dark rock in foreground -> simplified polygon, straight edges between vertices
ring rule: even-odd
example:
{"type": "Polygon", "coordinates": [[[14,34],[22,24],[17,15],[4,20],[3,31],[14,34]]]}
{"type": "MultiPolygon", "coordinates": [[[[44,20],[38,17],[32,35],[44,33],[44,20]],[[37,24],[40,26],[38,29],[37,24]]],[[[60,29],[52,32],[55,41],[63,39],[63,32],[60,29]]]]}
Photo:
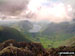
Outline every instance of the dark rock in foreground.
{"type": "Polygon", "coordinates": [[[47,53],[45,49],[44,49],[40,43],[31,43],[21,42],[17,42],[13,40],[10,40],[6,41],[0,44],[0,56],[46,56],[46,52],[47,53]]]}
{"type": "MultiPolygon", "coordinates": [[[[13,40],[8,40],[2,43],[0,43],[0,56],[59,56],[59,54],[57,53],[62,52],[71,52],[75,51],[75,46],[69,47],[64,46],[57,48],[51,48],[47,50],[45,48],[44,49],[40,43],[31,43],[21,42],[17,42],[13,40]]],[[[62,55],[62,56],[66,56],[65,55],[62,55]]],[[[68,56],[70,55],[66,55],[67,56],[68,56]]],[[[75,56],[74,54],[73,56],[75,56]]]]}

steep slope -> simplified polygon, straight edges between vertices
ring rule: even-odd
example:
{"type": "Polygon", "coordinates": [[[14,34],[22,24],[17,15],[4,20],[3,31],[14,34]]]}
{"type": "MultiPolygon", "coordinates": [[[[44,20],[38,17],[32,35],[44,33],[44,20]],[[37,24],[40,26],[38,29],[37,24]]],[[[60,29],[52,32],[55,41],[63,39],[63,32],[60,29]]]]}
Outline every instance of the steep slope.
{"type": "Polygon", "coordinates": [[[0,26],[0,42],[5,41],[3,40],[14,39],[18,41],[24,41],[29,42],[31,41],[27,39],[22,33],[15,29],[8,27],[6,27],[0,26]]]}

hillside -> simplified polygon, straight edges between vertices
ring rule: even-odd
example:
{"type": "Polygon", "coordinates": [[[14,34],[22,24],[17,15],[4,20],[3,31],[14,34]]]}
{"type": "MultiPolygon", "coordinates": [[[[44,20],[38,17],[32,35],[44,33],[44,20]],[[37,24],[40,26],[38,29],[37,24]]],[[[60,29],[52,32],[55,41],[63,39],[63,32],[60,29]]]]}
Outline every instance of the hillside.
{"type": "Polygon", "coordinates": [[[66,46],[75,46],[75,36],[63,42],[62,44],[66,46]]]}
{"type": "Polygon", "coordinates": [[[28,40],[26,36],[22,33],[15,29],[8,27],[0,26],[0,42],[10,39],[14,39],[18,41],[23,41],[30,42],[30,40],[28,40]]]}
{"type": "Polygon", "coordinates": [[[65,22],[61,22],[63,23],[50,23],[47,28],[43,31],[43,34],[48,35],[50,35],[56,33],[75,33],[75,23],[65,22]]]}
{"type": "MultiPolygon", "coordinates": [[[[33,35],[35,38],[32,37],[32,40],[34,40],[34,41],[38,41],[38,42],[42,43],[43,46],[44,46],[45,48],[54,47],[56,48],[56,47],[62,46],[62,43],[63,45],[68,45],[65,43],[71,39],[75,36],[75,23],[72,23],[72,22],[51,23],[46,26],[45,29],[43,27],[40,33],[35,34],[35,33],[33,35]],[[64,44],[63,43],[64,43],[64,44]]],[[[74,40],[72,42],[73,42],[74,40]]],[[[32,35],[31,35],[32,36],[32,35]]],[[[69,44],[69,43],[68,44],[69,44]]]]}

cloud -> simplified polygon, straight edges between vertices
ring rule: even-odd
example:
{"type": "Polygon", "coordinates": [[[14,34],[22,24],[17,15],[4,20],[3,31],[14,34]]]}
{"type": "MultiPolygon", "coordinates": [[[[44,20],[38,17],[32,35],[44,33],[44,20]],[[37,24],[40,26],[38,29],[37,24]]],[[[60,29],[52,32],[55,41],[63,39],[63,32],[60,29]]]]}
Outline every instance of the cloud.
{"type": "Polygon", "coordinates": [[[28,0],[0,0],[0,12],[7,14],[11,14],[15,15],[20,13],[24,8],[25,10],[27,3],[28,5],[28,0]]]}
{"type": "MultiPolygon", "coordinates": [[[[33,13],[31,12],[32,9],[31,10],[27,10],[27,6],[30,1],[30,0],[0,0],[0,12],[4,13],[4,14],[8,14],[8,15],[17,15],[20,14],[18,17],[18,18],[20,18],[20,16],[22,17],[22,19],[26,19],[27,18],[28,19],[29,18],[29,20],[33,20],[33,21],[36,21],[37,20],[37,21],[40,21],[40,20],[50,20],[50,21],[54,21],[54,22],[57,21],[57,22],[60,21],[61,22],[62,21],[68,20],[68,21],[71,20],[71,18],[66,18],[66,17],[60,19],[60,18],[57,18],[53,16],[50,16],[50,15],[48,16],[47,17],[43,16],[44,14],[47,14],[43,12],[43,14],[40,14],[41,12],[40,13],[39,12],[36,14],[36,13],[33,13]],[[20,13],[22,13],[24,17],[21,16],[21,14],[20,13]],[[40,17],[40,15],[42,16],[43,18],[40,17]],[[27,14],[25,14],[25,11],[27,14]],[[25,10],[26,9],[26,10],[25,10]],[[48,18],[47,17],[48,17],[48,18]]],[[[70,4],[72,7],[74,12],[75,11],[75,6],[74,6],[75,5],[75,0],[55,0],[60,2],[63,2],[63,4],[70,4]]],[[[34,3],[32,3],[35,8],[36,5],[35,4],[37,4],[37,0],[35,0],[36,2],[35,4],[34,3]]],[[[33,8],[34,11],[36,10],[33,7],[30,6],[30,8],[33,8]]],[[[57,16],[57,11],[55,11],[57,16]]],[[[34,0],[31,0],[32,1],[34,2],[34,0]]],[[[53,1],[53,0],[50,0],[50,1],[53,1]]],[[[39,2],[40,0],[38,0],[39,2]]],[[[48,10],[46,10],[47,12],[48,10]]],[[[42,1],[43,1],[43,0],[42,1]]],[[[39,8],[40,9],[40,8],[39,8]]],[[[61,11],[61,10],[60,10],[61,11]]],[[[48,14],[48,13],[47,13],[48,14]]],[[[54,13],[55,14],[55,13],[54,13]]]]}

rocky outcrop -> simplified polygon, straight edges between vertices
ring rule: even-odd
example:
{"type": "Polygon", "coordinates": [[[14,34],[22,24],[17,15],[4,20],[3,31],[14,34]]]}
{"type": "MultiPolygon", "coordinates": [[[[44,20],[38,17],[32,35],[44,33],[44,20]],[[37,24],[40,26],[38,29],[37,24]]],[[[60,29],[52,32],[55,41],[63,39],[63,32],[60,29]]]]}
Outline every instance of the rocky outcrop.
{"type": "MultiPolygon", "coordinates": [[[[75,46],[63,46],[56,48],[51,48],[47,50],[44,48],[43,47],[40,43],[33,43],[21,42],[17,42],[14,40],[8,40],[2,43],[0,43],[0,56],[59,56],[60,54],[58,53],[63,52],[74,52],[75,50],[75,46]]],[[[75,56],[75,54],[73,55],[71,56],[75,56]]],[[[62,55],[62,56],[66,56],[65,55],[62,55]]],[[[67,56],[68,56],[70,55],[66,55],[67,56]]]]}
{"type": "Polygon", "coordinates": [[[40,43],[31,43],[21,42],[17,42],[13,40],[9,40],[7,41],[6,41],[0,44],[0,56],[46,56],[47,52],[46,51],[42,46],[40,43]]]}

